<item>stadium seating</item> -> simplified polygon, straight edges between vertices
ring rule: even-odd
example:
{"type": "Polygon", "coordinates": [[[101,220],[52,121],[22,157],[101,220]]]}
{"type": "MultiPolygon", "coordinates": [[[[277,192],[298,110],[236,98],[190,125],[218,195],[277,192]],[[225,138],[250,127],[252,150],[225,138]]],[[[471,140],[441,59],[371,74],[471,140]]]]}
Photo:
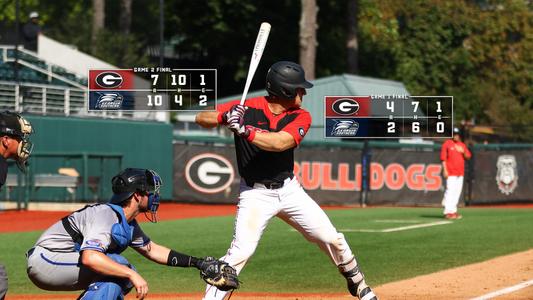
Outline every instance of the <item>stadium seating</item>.
{"type": "MultiPolygon", "coordinates": [[[[71,86],[68,81],[69,80],[82,85],[87,85],[87,78],[81,78],[61,67],[49,64],[27,51],[19,51],[18,59],[22,62],[29,64],[35,68],[24,66],[23,64],[19,65],[19,80],[24,82],[39,83],[45,83],[63,86],[71,86]],[[48,76],[45,72],[50,71],[55,75],[59,76],[59,78],[48,76]],[[36,68],[43,70],[44,72],[33,69],[36,68]],[[62,80],[63,78],[67,80],[62,80]]],[[[15,50],[7,47],[0,47],[0,80],[11,81],[15,80],[15,68],[14,64],[15,54],[15,50]]]]}

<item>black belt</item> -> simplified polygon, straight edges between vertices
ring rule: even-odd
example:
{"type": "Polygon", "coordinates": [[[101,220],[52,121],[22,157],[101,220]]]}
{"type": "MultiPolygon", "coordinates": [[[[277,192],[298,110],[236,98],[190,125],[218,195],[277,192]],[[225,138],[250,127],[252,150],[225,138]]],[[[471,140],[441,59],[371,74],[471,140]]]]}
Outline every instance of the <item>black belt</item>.
{"type": "Polygon", "coordinates": [[[294,175],[295,174],[290,174],[285,178],[280,181],[276,180],[277,181],[269,180],[259,180],[257,181],[245,179],[244,180],[247,186],[252,187],[254,187],[254,184],[258,183],[263,185],[268,189],[278,189],[283,187],[284,185],[284,181],[288,178],[293,179],[294,175]]]}

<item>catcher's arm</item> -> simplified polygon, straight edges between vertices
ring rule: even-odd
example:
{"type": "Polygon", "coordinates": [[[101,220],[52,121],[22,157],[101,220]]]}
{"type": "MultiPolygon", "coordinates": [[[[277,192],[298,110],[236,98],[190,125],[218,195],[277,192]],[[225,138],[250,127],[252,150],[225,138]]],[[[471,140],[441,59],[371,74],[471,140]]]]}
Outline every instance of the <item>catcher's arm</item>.
{"type": "Polygon", "coordinates": [[[152,241],[151,240],[148,244],[142,247],[133,248],[142,255],[151,260],[157,263],[177,267],[187,267],[196,266],[196,264],[200,259],[195,257],[180,253],[158,244],[152,241]]]}
{"type": "Polygon", "coordinates": [[[214,286],[221,290],[225,291],[239,288],[239,283],[236,270],[225,262],[216,259],[212,257],[207,257],[203,259],[180,253],[163,246],[150,241],[146,246],[133,248],[138,252],[149,259],[160,264],[165,264],[174,267],[195,267],[200,270],[201,277],[205,282],[214,286]]]}

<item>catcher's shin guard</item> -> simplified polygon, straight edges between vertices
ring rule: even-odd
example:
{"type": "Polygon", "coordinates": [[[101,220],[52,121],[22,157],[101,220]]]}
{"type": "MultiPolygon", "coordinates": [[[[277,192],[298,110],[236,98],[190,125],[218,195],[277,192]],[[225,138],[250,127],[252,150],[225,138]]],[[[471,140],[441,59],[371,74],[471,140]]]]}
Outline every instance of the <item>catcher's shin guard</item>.
{"type": "Polygon", "coordinates": [[[348,263],[342,264],[338,266],[340,273],[346,278],[347,282],[347,286],[349,291],[352,296],[357,297],[361,300],[376,300],[378,299],[370,287],[365,282],[363,273],[359,269],[355,258],[352,258],[348,263]]]}

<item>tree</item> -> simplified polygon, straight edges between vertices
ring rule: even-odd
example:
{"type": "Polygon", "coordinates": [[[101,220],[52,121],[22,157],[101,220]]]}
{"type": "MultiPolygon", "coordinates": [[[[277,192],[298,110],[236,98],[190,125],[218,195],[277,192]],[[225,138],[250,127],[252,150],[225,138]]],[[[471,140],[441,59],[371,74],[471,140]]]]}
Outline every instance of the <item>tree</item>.
{"type": "Polygon", "coordinates": [[[92,53],[96,52],[96,42],[100,31],[105,28],[105,0],[92,0],[93,9],[93,13],[92,32],[91,40],[93,44],[92,49],[92,53]]]}
{"type": "Polygon", "coordinates": [[[315,79],[315,65],[317,41],[317,18],[318,8],[315,0],[301,0],[301,16],[299,25],[300,29],[300,63],[305,71],[307,79],[315,79]]]}
{"type": "Polygon", "coordinates": [[[357,16],[358,12],[358,0],[348,0],[347,11],[347,36],[346,40],[347,56],[347,72],[350,73],[355,74],[359,73],[358,56],[359,48],[357,36],[357,32],[358,18],[357,16]]]}
{"type": "Polygon", "coordinates": [[[121,5],[119,25],[120,31],[125,34],[129,34],[130,32],[131,23],[132,15],[132,0],[122,0],[120,1],[121,5]]]}

